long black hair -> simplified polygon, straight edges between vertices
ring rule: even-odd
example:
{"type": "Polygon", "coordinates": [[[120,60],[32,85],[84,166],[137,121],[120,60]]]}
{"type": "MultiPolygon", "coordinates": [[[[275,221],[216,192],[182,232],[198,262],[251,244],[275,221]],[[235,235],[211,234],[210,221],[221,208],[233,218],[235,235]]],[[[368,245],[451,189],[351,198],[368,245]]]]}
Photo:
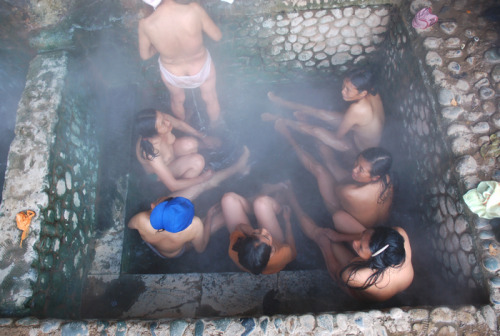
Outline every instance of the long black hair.
{"type": "Polygon", "coordinates": [[[379,278],[388,267],[401,267],[405,261],[406,253],[404,246],[404,238],[399,232],[392,228],[388,227],[376,227],[370,239],[369,246],[372,254],[378,251],[388,245],[382,252],[375,256],[372,256],[367,260],[356,261],[349,264],[342,269],[340,273],[341,276],[348,269],[350,269],[349,277],[344,285],[350,288],[363,290],[368,288],[375,284],[379,278]],[[349,285],[349,281],[354,277],[358,270],[368,268],[375,271],[373,274],[368,277],[363,285],[359,287],[349,285]]]}
{"type": "Polygon", "coordinates": [[[233,246],[231,250],[238,252],[238,260],[241,265],[252,273],[256,275],[261,274],[267,265],[269,261],[271,252],[271,246],[260,242],[258,238],[253,236],[239,237],[233,246]]]}
{"type": "Polygon", "coordinates": [[[370,175],[372,177],[380,176],[380,180],[382,181],[384,187],[382,191],[379,196],[378,203],[383,203],[386,201],[390,194],[388,191],[393,184],[393,177],[391,172],[392,160],[392,155],[388,151],[383,148],[379,147],[373,147],[366,149],[359,154],[358,157],[362,157],[371,164],[371,168],[370,175]]]}
{"type": "Polygon", "coordinates": [[[357,69],[352,71],[345,76],[345,78],[350,80],[350,81],[356,88],[360,92],[365,91],[365,90],[369,93],[373,95],[377,95],[377,92],[374,73],[368,68],[364,68],[362,69],[357,69]]]}
{"type": "Polygon", "coordinates": [[[149,109],[144,109],[137,113],[135,118],[134,131],[136,135],[140,140],[141,156],[145,159],[152,160],[159,155],[152,144],[148,139],[157,135],[158,133],[156,127],[156,110],[152,108],[147,108],[149,109]]]}

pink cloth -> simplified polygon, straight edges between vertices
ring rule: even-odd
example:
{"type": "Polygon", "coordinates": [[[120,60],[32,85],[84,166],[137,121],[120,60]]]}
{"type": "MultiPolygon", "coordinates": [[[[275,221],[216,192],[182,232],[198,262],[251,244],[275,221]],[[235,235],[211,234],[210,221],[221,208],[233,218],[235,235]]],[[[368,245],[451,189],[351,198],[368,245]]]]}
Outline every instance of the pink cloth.
{"type": "Polygon", "coordinates": [[[436,23],[438,21],[438,17],[436,15],[432,14],[431,8],[424,8],[419,11],[416,14],[412,21],[412,26],[417,29],[424,29],[429,27],[436,23]]]}

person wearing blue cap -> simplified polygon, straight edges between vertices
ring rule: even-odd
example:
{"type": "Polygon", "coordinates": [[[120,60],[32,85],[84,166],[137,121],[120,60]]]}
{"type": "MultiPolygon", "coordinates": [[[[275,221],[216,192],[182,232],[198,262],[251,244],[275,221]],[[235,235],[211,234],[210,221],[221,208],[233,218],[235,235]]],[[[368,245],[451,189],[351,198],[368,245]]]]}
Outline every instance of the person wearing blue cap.
{"type": "Polygon", "coordinates": [[[128,224],[129,228],[138,230],[141,237],[148,246],[159,256],[163,258],[171,258],[180,256],[185,250],[188,244],[192,245],[197,252],[203,252],[207,246],[210,236],[210,225],[204,225],[199,217],[195,216],[194,210],[194,206],[189,199],[182,197],[176,197],[172,198],[162,199],[152,204],[152,210],[141,212],[132,217],[128,224]]]}

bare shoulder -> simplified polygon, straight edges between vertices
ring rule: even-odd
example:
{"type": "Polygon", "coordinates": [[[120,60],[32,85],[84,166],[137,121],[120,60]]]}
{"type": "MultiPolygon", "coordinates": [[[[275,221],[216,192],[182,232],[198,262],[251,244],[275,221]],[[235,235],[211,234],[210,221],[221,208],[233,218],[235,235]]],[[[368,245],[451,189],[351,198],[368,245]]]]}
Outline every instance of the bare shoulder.
{"type": "Polygon", "coordinates": [[[361,287],[365,284],[366,280],[374,273],[368,268],[366,268],[360,269],[354,272],[352,268],[351,267],[347,269],[342,273],[342,281],[346,284],[352,287],[361,287]]]}
{"type": "Polygon", "coordinates": [[[128,227],[132,229],[139,229],[143,226],[145,222],[149,222],[149,215],[148,211],[142,211],[135,215],[130,219],[128,223],[128,227]]]}
{"type": "Polygon", "coordinates": [[[399,227],[394,227],[395,230],[402,235],[405,240],[405,242],[409,241],[409,238],[406,232],[403,228],[399,227]]]}

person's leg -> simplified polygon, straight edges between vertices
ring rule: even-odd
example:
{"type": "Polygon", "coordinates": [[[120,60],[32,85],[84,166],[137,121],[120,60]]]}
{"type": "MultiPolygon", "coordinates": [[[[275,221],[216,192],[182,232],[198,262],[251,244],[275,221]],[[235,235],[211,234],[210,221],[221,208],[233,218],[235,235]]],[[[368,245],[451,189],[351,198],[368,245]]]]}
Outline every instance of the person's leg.
{"type": "Polygon", "coordinates": [[[333,250],[334,245],[340,245],[338,244],[334,244],[328,237],[327,231],[331,229],[319,227],[303,210],[299,204],[293,191],[290,188],[287,192],[287,196],[289,203],[297,218],[305,235],[312,240],[319,246],[324,258],[328,270],[332,278],[338,281],[338,273],[341,269],[341,264],[334,253],[333,250]]]}
{"type": "Polygon", "coordinates": [[[348,171],[341,167],[338,163],[334,153],[331,147],[327,146],[321,142],[317,140],[316,146],[320,154],[322,161],[329,171],[334,177],[336,181],[341,181],[350,176],[352,171],[348,171]]]}
{"type": "Polygon", "coordinates": [[[356,233],[360,233],[364,232],[367,228],[360,223],[352,216],[344,210],[339,210],[333,214],[332,218],[334,225],[334,227],[338,232],[348,234],[356,233]]]}
{"type": "Polygon", "coordinates": [[[174,116],[181,120],[185,121],[185,110],[184,106],[185,98],[185,93],[184,89],[176,87],[172,85],[165,80],[163,75],[161,75],[162,80],[170,93],[171,109],[174,116]]]}
{"type": "Polygon", "coordinates": [[[279,222],[277,216],[282,210],[280,205],[272,198],[268,196],[259,196],[254,200],[253,207],[254,211],[257,221],[259,227],[264,228],[270,233],[273,238],[281,243],[284,243],[284,235],[279,222]]]}
{"type": "Polygon", "coordinates": [[[224,227],[225,223],[225,221],[222,210],[220,202],[219,202],[215,204],[214,204],[207,212],[206,216],[203,221],[204,225],[210,225],[210,234],[213,234],[223,227],[224,227]]]}
{"type": "Polygon", "coordinates": [[[196,154],[190,154],[178,157],[169,164],[168,166],[175,178],[193,178],[199,176],[202,172],[205,166],[205,161],[203,156],[199,154],[195,153],[196,154]]]}
{"type": "Polygon", "coordinates": [[[177,158],[178,157],[190,154],[198,153],[199,144],[198,140],[192,137],[191,137],[185,136],[187,137],[182,137],[176,138],[175,143],[174,141],[173,148],[174,154],[177,158]]]}
{"type": "Polygon", "coordinates": [[[233,192],[229,192],[224,194],[221,200],[221,205],[222,211],[226,225],[230,234],[233,232],[239,224],[244,224],[251,225],[248,215],[252,211],[250,203],[246,199],[239,195],[233,192]]]}
{"type": "Polygon", "coordinates": [[[282,123],[300,133],[311,136],[315,138],[323,143],[328,146],[339,151],[346,151],[352,147],[346,142],[342,140],[337,139],[334,133],[322,127],[316,126],[311,125],[306,122],[302,121],[296,121],[284,118],[280,116],[269,113],[263,113],[260,118],[264,121],[276,121],[280,120],[282,123]]]}
{"type": "Polygon", "coordinates": [[[193,201],[195,199],[202,193],[208,190],[212,189],[216,187],[223,181],[237,173],[243,174],[247,174],[250,169],[247,165],[250,154],[250,152],[245,145],[243,153],[235,164],[231,166],[221,170],[214,172],[212,176],[209,180],[185,189],[176,191],[169,196],[174,197],[181,196],[187,198],[193,201]]]}
{"type": "Polygon", "coordinates": [[[211,125],[218,120],[220,115],[220,107],[216,90],[216,69],[212,60],[211,67],[209,76],[205,82],[200,86],[201,96],[206,105],[206,109],[211,125]]]}
{"type": "Polygon", "coordinates": [[[275,129],[283,135],[293,147],[299,159],[307,170],[314,175],[317,181],[319,189],[325,204],[330,213],[334,213],[339,207],[339,202],[335,193],[336,181],[327,169],[314,159],[314,157],[302,149],[297,143],[281,120],[277,120],[275,124],[275,129]]]}

